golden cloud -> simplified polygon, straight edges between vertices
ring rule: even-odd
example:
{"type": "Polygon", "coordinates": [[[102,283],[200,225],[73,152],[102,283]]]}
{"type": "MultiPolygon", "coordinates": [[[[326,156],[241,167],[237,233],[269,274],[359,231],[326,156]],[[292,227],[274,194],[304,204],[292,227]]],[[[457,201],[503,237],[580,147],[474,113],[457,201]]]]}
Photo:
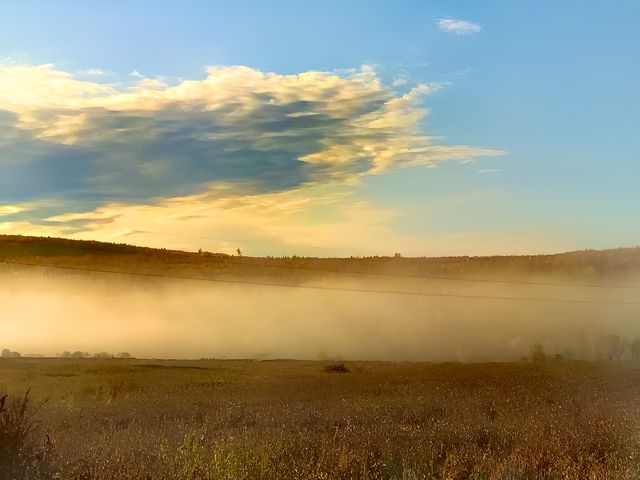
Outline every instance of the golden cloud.
{"type": "MultiPolygon", "coordinates": [[[[206,78],[171,83],[163,79],[140,78],[123,85],[80,80],[52,65],[0,65],[0,167],[0,200],[9,206],[0,207],[0,231],[60,235],[123,241],[134,236],[146,244],[167,245],[167,238],[148,232],[178,230],[195,237],[203,232],[224,232],[224,236],[246,238],[274,244],[308,246],[308,254],[316,244],[339,250],[369,243],[372,238],[391,238],[378,244],[417,246],[420,241],[395,235],[387,226],[396,213],[365,203],[350,203],[349,192],[360,177],[409,166],[433,166],[446,161],[469,161],[476,157],[502,155],[501,151],[464,145],[441,145],[439,139],[423,133],[422,121],[428,113],[422,102],[438,86],[417,85],[401,93],[384,84],[371,67],[345,72],[305,72],[295,75],[282,75],[240,66],[207,68],[206,78]]],[[[170,243],[175,246],[193,247],[194,240],[170,243]]],[[[225,244],[215,244],[220,248],[232,248],[225,244]]]]}

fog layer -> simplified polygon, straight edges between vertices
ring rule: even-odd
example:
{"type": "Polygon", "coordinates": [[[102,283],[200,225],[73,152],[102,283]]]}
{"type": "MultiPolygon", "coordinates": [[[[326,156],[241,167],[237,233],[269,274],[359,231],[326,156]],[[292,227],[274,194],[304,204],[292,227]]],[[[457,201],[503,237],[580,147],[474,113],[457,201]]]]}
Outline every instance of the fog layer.
{"type": "MultiPolygon", "coordinates": [[[[54,355],[66,351],[127,351],[138,357],[176,358],[275,358],[452,361],[516,360],[531,355],[533,344],[540,343],[548,355],[588,359],[607,358],[607,347],[602,338],[614,335],[620,336],[621,357],[628,354],[632,340],[640,334],[640,307],[624,305],[573,304],[536,301],[516,301],[397,295],[196,282],[132,281],[115,277],[54,276],[5,274],[1,277],[0,304],[0,347],[27,353],[54,355]]],[[[634,301],[635,290],[623,292],[559,287],[529,287],[433,285],[418,281],[405,284],[391,283],[368,285],[372,289],[395,289],[458,294],[571,298],[581,300],[634,301]]],[[[363,288],[361,283],[339,283],[340,287],[363,288]]]]}

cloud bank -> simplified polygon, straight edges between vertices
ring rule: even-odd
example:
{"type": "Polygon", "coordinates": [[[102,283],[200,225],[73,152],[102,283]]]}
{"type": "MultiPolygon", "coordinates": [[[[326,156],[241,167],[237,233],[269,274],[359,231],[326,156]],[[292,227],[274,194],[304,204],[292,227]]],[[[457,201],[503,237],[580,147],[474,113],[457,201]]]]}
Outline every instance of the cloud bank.
{"type": "MultiPolygon", "coordinates": [[[[327,204],[325,187],[355,185],[361,177],[409,166],[433,166],[446,161],[469,161],[476,157],[501,155],[500,151],[464,145],[443,145],[440,139],[424,134],[421,123],[427,113],[422,101],[435,87],[419,84],[400,92],[382,82],[371,67],[339,72],[308,71],[295,75],[282,75],[240,66],[207,68],[206,78],[169,84],[161,78],[146,78],[136,72],[135,79],[124,83],[107,83],[70,74],[51,65],[0,64],[0,231],[17,233],[66,234],[102,231],[121,217],[137,218],[143,210],[162,218],[164,212],[186,220],[200,217],[191,210],[205,210],[207,214],[229,219],[238,201],[265,205],[282,196],[327,204]]],[[[377,211],[368,218],[389,218],[388,212],[377,211]]],[[[310,216],[296,220],[303,229],[310,216]]],[[[128,234],[131,228],[122,228],[116,236],[128,234]]],[[[349,221],[344,215],[333,224],[349,221]]],[[[146,223],[133,229],[150,228],[146,223]]]]}

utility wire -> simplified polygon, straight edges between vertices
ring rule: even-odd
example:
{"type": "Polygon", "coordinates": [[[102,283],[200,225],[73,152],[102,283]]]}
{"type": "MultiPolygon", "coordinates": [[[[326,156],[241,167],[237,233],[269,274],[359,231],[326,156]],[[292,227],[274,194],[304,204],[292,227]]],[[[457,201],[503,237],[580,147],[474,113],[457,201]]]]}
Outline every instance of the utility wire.
{"type": "Polygon", "coordinates": [[[280,269],[309,271],[333,273],[367,276],[374,276],[417,279],[445,281],[486,283],[513,284],[518,285],[551,286],[596,288],[621,289],[640,289],[640,285],[623,285],[599,284],[548,282],[526,281],[498,279],[450,277],[446,276],[426,274],[406,274],[379,272],[351,271],[300,266],[282,265],[245,261],[232,261],[225,258],[225,263],[242,266],[261,267],[280,269]]]}
{"type": "MultiPolygon", "coordinates": [[[[476,279],[427,274],[402,274],[378,272],[348,271],[332,269],[305,267],[259,263],[258,266],[277,269],[303,270],[365,276],[365,275],[386,277],[405,278],[445,281],[488,283],[522,285],[543,286],[556,286],[590,288],[623,289],[640,289],[640,285],[622,285],[600,284],[573,283],[551,282],[525,281],[479,278],[476,279]]],[[[290,245],[271,242],[243,240],[239,239],[226,239],[222,237],[200,236],[149,230],[135,230],[131,233],[147,233],[191,238],[195,238],[215,240],[233,240],[246,243],[261,245],[274,245],[303,248],[310,248],[339,251],[348,251],[337,248],[308,245],[290,245]]],[[[248,265],[255,266],[247,262],[238,262],[226,260],[227,263],[244,266],[248,265]]]]}
{"type": "MultiPolygon", "coordinates": [[[[287,270],[320,272],[351,275],[358,276],[364,276],[426,280],[475,283],[484,283],[537,286],[568,287],[634,290],[640,289],[640,285],[625,285],[580,283],[552,282],[482,278],[474,278],[454,277],[427,273],[423,274],[408,274],[384,272],[356,271],[351,271],[304,266],[286,265],[279,264],[255,262],[252,260],[236,261],[232,260],[232,256],[221,257],[221,263],[236,265],[246,267],[260,267],[287,270]]],[[[188,237],[192,237],[192,235],[184,235],[188,237]]],[[[325,260],[331,261],[331,258],[325,260]]]]}
{"type": "MultiPolygon", "coordinates": [[[[246,261],[234,261],[224,256],[224,263],[244,266],[291,270],[321,272],[365,276],[371,276],[428,280],[459,282],[485,283],[519,285],[590,288],[615,289],[633,290],[640,289],[640,285],[624,285],[580,283],[551,282],[501,279],[453,277],[428,273],[424,274],[408,274],[380,272],[350,271],[302,266],[284,265],[246,261]]],[[[145,230],[135,230],[131,233],[149,233],[194,238],[223,240],[223,237],[210,237],[145,230]]],[[[265,245],[282,245],[275,243],[234,239],[242,242],[265,245]]],[[[296,245],[299,247],[338,250],[331,247],[324,247],[309,245],[296,245]]]]}
{"type": "Polygon", "coordinates": [[[495,300],[562,303],[640,306],[640,302],[616,301],[585,299],[570,299],[546,297],[528,297],[494,296],[459,294],[378,289],[354,288],[323,286],[301,285],[267,282],[250,281],[227,279],[218,279],[203,277],[196,277],[178,276],[153,273],[95,269],[83,267],[77,267],[9,261],[4,261],[3,264],[8,265],[44,268],[118,275],[135,276],[177,280],[211,282],[218,283],[287,288],[297,288],[311,290],[338,291],[362,293],[366,293],[428,297],[455,298],[486,300],[495,300]]]}

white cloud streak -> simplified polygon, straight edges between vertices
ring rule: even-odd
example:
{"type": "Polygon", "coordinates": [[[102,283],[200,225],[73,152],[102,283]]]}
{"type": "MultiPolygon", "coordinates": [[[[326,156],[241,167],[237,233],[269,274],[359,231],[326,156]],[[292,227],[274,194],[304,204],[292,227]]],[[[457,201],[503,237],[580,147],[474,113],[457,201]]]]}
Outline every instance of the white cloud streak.
{"type": "Polygon", "coordinates": [[[444,18],[446,19],[441,19],[436,22],[439,29],[445,32],[450,33],[457,35],[467,35],[480,32],[482,28],[479,24],[467,21],[451,18],[444,18]]]}

